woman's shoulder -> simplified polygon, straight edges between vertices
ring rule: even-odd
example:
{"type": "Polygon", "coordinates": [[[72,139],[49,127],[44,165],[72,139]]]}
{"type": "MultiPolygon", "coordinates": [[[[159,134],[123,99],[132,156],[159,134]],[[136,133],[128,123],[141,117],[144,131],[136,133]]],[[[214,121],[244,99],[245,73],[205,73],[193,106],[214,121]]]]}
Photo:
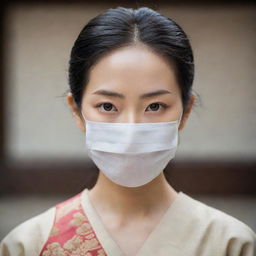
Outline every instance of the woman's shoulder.
{"type": "Polygon", "coordinates": [[[0,243],[0,256],[8,256],[10,255],[15,256],[17,255],[22,256],[24,255],[29,256],[39,255],[44,245],[51,233],[54,222],[56,218],[57,208],[62,210],[57,212],[64,214],[69,211],[74,207],[76,207],[79,197],[80,193],[63,201],[58,203],[52,207],[41,213],[25,221],[17,226],[8,233],[0,243]]]}
{"type": "Polygon", "coordinates": [[[0,256],[18,255],[22,256],[23,255],[29,256],[35,255],[39,255],[39,253],[50,232],[54,220],[55,214],[55,207],[51,207],[42,213],[27,220],[17,226],[8,233],[0,243],[0,256]]]}
{"type": "Polygon", "coordinates": [[[239,234],[241,230],[248,231],[248,233],[250,233],[254,234],[253,230],[246,224],[240,220],[233,216],[221,210],[200,201],[188,195],[183,193],[187,199],[188,200],[195,206],[194,211],[194,217],[196,218],[200,217],[199,219],[200,221],[204,221],[210,225],[214,226],[231,231],[235,232],[239,234]]]}
{"type": "Polygon", "coordinates": [[[182,196],[185,203],[190,207],[187,214],[192,222],[194,223],[194,227],[198,228],[203,236],[209,238],[212,242],[214,241],[224,248],[230,252],[230,255],[239,255],[235,253],[240,247],[240,250],[248,251],[249,252],[241,255],[254,255],[253,252],[256,253],[256,234],[247,224],[225,212],[218,209],[200,201],[182,192],[182,196]]]}

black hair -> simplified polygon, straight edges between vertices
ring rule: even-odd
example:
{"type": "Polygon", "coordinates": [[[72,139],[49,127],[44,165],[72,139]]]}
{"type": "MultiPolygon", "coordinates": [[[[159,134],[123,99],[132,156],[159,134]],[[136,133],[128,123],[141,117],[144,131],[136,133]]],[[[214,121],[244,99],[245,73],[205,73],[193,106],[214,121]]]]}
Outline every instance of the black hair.
{"type": "Polygon", "coordinates": [[[102,57],[119,48],[136,44],[141,43],[148,47],[148,48],[164,57],[170,64],[174,63],[176,72],[177,80],[181,90],[183,109],[188,104],[191,93],[194,76],[194,59],[192,49],[188,37],[180,26],[171,19],[162,15],[158,12],[148,7],[141,7],[137,9],[118,7],[108,9],[90,20],[82,29],[73,45],[70,56],[68,72],[69,86],[75,102],[79,109],[81,110],[83,92],[89,80],[89,72],[92,66],[96,64],[102,57]]]}

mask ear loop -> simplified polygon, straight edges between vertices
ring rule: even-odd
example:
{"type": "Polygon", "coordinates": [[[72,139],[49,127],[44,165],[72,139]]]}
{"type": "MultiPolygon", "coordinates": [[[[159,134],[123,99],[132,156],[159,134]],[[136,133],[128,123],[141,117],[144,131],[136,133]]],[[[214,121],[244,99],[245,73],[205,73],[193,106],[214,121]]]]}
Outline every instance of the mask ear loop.
{"type": "Polygon", "coordinates": [[[82,111],[81,110],[82,117],[83,115],[84,122],[85,132],[86,130],[86,118],[84,116],[82,111]]]}
{"type": "Polygon", "coordinates": [[[183,110],[181,114],[182,115],[180,115],[178,124],[180,125],[181,120],[183,115],[183,110]]]}
{"type": "Polygon", "coordinates": [[[82,110],[81,113],[84,119],[84,123],[86,120],[86,118],[84,116],[82,110]]]}

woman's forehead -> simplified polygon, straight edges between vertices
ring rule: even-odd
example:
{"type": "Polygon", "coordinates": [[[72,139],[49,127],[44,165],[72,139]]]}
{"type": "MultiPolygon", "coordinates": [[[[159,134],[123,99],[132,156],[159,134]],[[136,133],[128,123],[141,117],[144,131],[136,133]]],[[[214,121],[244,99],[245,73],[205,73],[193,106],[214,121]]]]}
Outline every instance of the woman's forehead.
{"type": "Polygon", "coordinates": [[[165,59],[157,54],[150,51],[144,47],[138,46],[129,46],[117,50],[102,58],[90,71],[89,82],[87,85],[87,91],[111,88],[116,90],[122,88],[142,90],[152,90],[163,89],[176,90],[177,85],[175,71],[165,59]]]}

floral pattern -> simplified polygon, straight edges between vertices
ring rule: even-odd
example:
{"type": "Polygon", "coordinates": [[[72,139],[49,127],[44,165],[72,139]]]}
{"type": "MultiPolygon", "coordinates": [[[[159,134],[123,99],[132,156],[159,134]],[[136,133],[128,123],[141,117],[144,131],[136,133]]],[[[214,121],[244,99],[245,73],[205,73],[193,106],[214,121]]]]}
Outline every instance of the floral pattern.
{"type": "Polygon", "coordinates": [[[82,208],[81,203],[81,192],[79,194],[67,200],[56,205],[56,211],[54,223],[47,241],[46,241],[40,254],[40,256],[105,256],[107,255],[96,236],[88,219],[85,213],[82,208]]]}

